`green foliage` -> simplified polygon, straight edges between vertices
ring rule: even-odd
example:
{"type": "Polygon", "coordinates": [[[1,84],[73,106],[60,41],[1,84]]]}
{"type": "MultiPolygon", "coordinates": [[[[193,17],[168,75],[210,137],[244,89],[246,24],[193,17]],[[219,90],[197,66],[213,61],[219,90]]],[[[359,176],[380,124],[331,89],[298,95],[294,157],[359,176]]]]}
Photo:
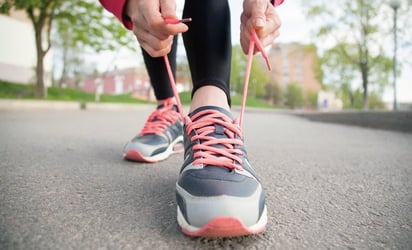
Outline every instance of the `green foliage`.
{"type": "MultiPolygon", "coordinates": [[[[379,89],[381,92],[388,83],[388,78],[391,68],[391,58],[385,55],[383,48],[384,37],[387,32],[386,20],[382,19],[381,8],[388,8],[385,4],[362,0],[348,0],[338,1],[315,0],[311,1],[304,1],[303,7],[309,20],[316,26],[314,34],[321,44],[327,39],[334,42],[334,45],[326,50],[322,59],[323,71],[325,75],[324,79],[325,83],[335,85],[350,84],[358,79],[362,79],[360,84],[356,84],[363,89],[367,98],[369,85],[373,85],[373,89],[379,89]]],[[[354,105],[354,95],[352,92],[351,104],[354,105]]],[[[364,105],[367,105],[366,100],[364,100],[364,105]]]]}
{"type": "MultiPolygon", "coordinates": [[[[48,87],[48,93],[47,100],[73,101],[88,102],[95,102],[95,93],[88,93],[77,89],[54,87],[48,87]]],[[[13,99],[35,99],[34,94],[34,85],[25,85],[3,81],[0,81],[0,98],[13,99]]],[[[129,94],[114,95],[104,94],[100,96],[100,102],[117,103],[148,103],[148,101],[134,98],[129,94]]],[[[274,107],[266,102],[266,101],[251,97],[247,99],[246,105],[249,107],[268,108],[272,108],[274,107]]],[[[191,92],[183,92],[179,94],[182,104],[187,105],[191,104],[191,92]]],[[[242,95],[232,95],[232,106],[241,106],[242,95]]]]}
{"type": "Polygon", "coordinates": [[[352,108],[355,109],[361,110],[363,108],[362,93],[360,90],[356,90],[353,94],[353,104],[352,108]]]}
{"type": "Polygon", "coordinates": [[[354,91],[353,91],[348,83],[342,83],[336,91],[337,92],[337,96],[342,100],[344,110],[345,109],[353,109],[354,107],[354,91]]]}
{"type": "Polygon", "coordinates": [[[385,108],[385,105],[381,98],[377,93],[373,92],[369,94],[369,100],[368,105],[369,103],[369,109],[376,110],[381,110],[385,108]]]}
{"type": "Polygon", "coordinates": [[[190,104],[191,102],[191,92],[187,91],[185,92],[183,92],[179,93],[179,96],[182,104],[190,104]]]}
{"type": "MultiPolygon", "coordinates": [[[[382,100],[379,94],[375,92],[371,92],[369,96],[368,108],[374,110],[381,110],[385,108],[384,102],[382,100]]],[[[353,103],[352,107],[349,108],[352,109],[356,109],[360,110],[363,109],[362,94],[363,93],[359,90],[355,90],[353,94],[353,103]]]]}
{"type": "Polygon", "coordinates": [[[282,90],[279,86],[278,84],[270,84],[270,83],[265,85],[265,93],[264,98],[275,105],[280,106],[283,104],[283,94],[282,90]]]}
{"type": "Polygon", "coordinates": [[[244,80],[245,74],[244,69],[245,71],[247,57],[246,56],[243,52],[240,46],[241,45],[236,45],[232,47],[231,69],[230,79],[231,81],[231,89],[236,93],[242,93],[243,89],[244,80]]]}
{"type": "Polygon", "coordinates": [[[18,99],[25,98],[34,98],[34,85],[25,85],[8,82],[0,80],[0,98],[13,98],[11,99],[18,98],[18,99]]]}
{"type": "Polygon", "coordinates": [[[103,94],[100,98],[100,102],[117,103],[148,103],[148,101],[135,98],[130,95],[132,94],[124,94],[116,95],[103,94]]]}
{"type": "MultiPolygon", "coordinates": [[[[73,101],[90,102],[95,102],[95,93],[88,93],[80,90],[68,88],[50,87],[49,86],[47,100],[73,101]]],[[[0,98],[15,99],[34,99],[34,93],[35,85],[24,85],[15,83],[0,81],[0,98]]],[[[134,98],[129,94],[114,95],[104,94],[100,97],[101,102],[122,103],[147,103],[147,101],[134,98]]]]}
{"type": "Polygon", "coordinates": [[[93,93],[88,93],[75,89],[67,88],[52,87],[48,88],[48,94],[47,99],[50,100],[74,101],[79,101],[90,102],[94,101],[95,97],[93,93]]]}
{"type": "Polygon", "coordinates": [[[57,9],[56,17],[57,33],[58,37],[61,37],[60,45],[74,48],[79,46],[91,48],[93,50],[98,52],[104,50],[112,50],[120,46],[125,46],[132,50],[136,49],[136,43],[131,33],[127,31],[117,19],[110,14],[107,14],[101,5],[96,1],[74,0],[76,1],[66,1],[57,9]]]}
{"type": "Polygon", "coordinates": [[[305,100],[305,106],[306,106],[312,109],[316,109],[317,107],[317,103],[318,93],[314,91],[309,91],[306,93],[305,100]]]}
{"type": "Polygon", "coordinates": [[[33,25],[37,51],[36,82],[36,96],[41,97],[45,95],[43,78],[43,60],[52,45],[65,48],[89,48],[95,51],[99,51],[109,49],[113,49],[119,46],[126,46],[130,48],[134,48],[135,44],[130,36],[126,36],[126,31],[116,19],[110,15],[105,14],[104,10],[97,1],[89,0],[75,0],[71,1],[57,0],[6,0],[0,3],[0,12],[8,15],[11,9],[25,10],[33,25]],[[55,35],[51,35],[54,25],[57,31],[55,35]]]}
{"type": "MultiPolygon", "coordinates": [[[[273,108],[273,105],[272,105],[265,101],[261,99],[252,97],[248,97],[246,101],[246,105],[247,107],[266,108],[273,108]]],[[[242,95],[232,95],[231,98],[232,102],[232,106],[240,106],[242,103],[242,95]]]]}
{"type": "Polygon", "coordinates": [[[259,98],[265,95],[265,86],[269,81],[269,72],[264,63],[262,58],[260,57],[260,53],[253,58],[250,77],[249,81],[248,90],[248,96],[252,96],[256,98],[259,97],[259,98]]]}
{"type": "Polygon", "coordinates": [[[303,106],[304,98],[302,88],[298,85],[293,83],[289,83],[287,86],[285,93],[285,101],[286,106],[292,109],[299,108],[303,106]]]}
{"type": "MultiPolygon", "coordinates": [[[[249,97],[248,97],[246,102],[246,106],[251,107],[268,108],[272,108],[274,107],[265,101],[257,98],[249,97]]],[[[182,104],[187,105],[191,104],[191,92],[182,92],[178,94],[180,95],[179,96],[182,104]]],[[[238,94],[233,94],[235,95],[231,95],[232,105],[233,106],[240,106],[242,101],[242,95],[238,94]]]]}
{"type": "MultiPolygon", "coordinates": [[[[265,86],[269,81],[269,75],[268,71],[262,61],[259,54],[253,58],[252,64],[249,82],[248,89],[248,96],[257,97],[261,97],[265,96],[265,86]]],[[[232,54],[231,77],[231,86],[232,90],[236,93],[243,93],[243,87],[245,75],[245,71],[247,62],[247,56],[243,52],[239,44],[232,47],[232,54]]]]}

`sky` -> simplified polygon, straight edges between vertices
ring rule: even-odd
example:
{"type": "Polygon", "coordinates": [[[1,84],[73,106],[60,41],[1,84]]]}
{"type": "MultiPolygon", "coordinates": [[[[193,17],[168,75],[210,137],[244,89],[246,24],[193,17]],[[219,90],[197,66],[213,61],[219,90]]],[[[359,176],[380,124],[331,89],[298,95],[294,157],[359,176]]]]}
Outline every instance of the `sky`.
{"type": "MultiPolygon", "coordinates": [[[[305,44],[311,43],[312,39],[310,35],[310,27],[304,17],[300,4],[301,1],[297,0],[286,0],[281,6],[277,7],[277,11],[282,23],[280,30],[280,35],[275,42],[283,43],[294,42],[299,42],[305,44]]],[[[399,102],[412,102],[412,66],[410,65],[403,68],[401,77],[397,81],[397,96],[399,102]]],[[[242,9],[242,5],[240,0],[229,0],[231,10],[232,30],[232,44],[239,44],[239,38],[240,16],[242,9]]],[[[383,96],[384,101],[388,102],[392,102],[393,98],[393,90],[392,86],[388,86],[387,90],[383,96]]],[[[181,12],[184,0],[177,0],[178,8],[181,12]]],[[[178,53],[184,53],[184,50],[181,45],[178,53]]],[[[134,63],[142,62],[133,58],[134,63]]],[[[120,59],[117,63],[121,64],[120,59]]],[[[401,57],[400,53],[398,52],[399,57],[401,57]]],[[[127,60],[130,64],[130,60],[127,60]]]]}

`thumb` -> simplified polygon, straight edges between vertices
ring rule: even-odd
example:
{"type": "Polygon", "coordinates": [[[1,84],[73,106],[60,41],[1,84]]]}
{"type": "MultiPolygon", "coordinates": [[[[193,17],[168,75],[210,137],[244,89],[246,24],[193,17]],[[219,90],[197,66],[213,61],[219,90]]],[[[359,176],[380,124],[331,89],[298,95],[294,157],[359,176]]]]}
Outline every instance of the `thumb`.
{"type": "Polygon", "coordinates": [[[176,15],[176,5],[175,1],[165,0],[160,0],[160,11],[163,17],[166,18],[177,18],[176,15]]]}
{"type": "Polygon", "coordinates": [[[252,21],[254,28],[263,28],[266,24],[266,17],[265,13],[267,5],[266,6],[266,1],[256,1],[251,13],[252,21]]]}

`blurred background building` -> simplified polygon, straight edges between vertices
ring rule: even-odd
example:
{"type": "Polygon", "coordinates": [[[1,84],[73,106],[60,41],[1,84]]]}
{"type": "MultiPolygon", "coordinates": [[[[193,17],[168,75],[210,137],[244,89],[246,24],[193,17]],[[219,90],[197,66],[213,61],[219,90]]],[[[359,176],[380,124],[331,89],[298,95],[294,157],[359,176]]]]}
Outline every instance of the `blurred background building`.
{"type": "Polygon", "coordinates": [[[305,92],[310,91],[318,92],[321,88],[321,84],[316,77],[316,66],[318,58],[316,47],[312,46],[295,43],[275,43],[269,51],[269,56],[272,67],[271,76],[271,81],[279,84],[281,88],[285,88],[287,84],[292,83],[299,85],[305,92]]]}
{"type": "MultiPolygon", "coordinates": [[[[34,37],[34,32],[33,27],[25,12],[21,11],[12,11],[10,16],[2,15],[0,13],[0,29],[1,33],[0,46],[1,50],[0,57],[0,80],[25,84],[34,83],[35,75],[36,57],[37,59],[34,37]]],[[[51,50],[47,55],[45,61],[45,80],[46,86],[51,86],[52,52],[51,50]]]]}

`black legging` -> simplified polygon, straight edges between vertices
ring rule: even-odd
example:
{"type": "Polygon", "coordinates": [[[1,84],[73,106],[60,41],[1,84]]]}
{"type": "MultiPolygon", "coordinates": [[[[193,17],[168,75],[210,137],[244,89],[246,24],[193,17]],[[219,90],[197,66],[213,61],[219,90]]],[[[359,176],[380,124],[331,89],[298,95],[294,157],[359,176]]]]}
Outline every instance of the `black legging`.
{"type": "MultiPolygon", "coordinates": [[[[230,106],[230,89],[229,85],[230,77],[231,49],[230,10],[227,0],[186,0],[184,5],[183,18],[189,17],[193,19],[188,24],[189,30],[183,34],[183,37],[193,82],[192,96],[195,91],[201,87],[209,85],[215,86],[221,88],[226,94],[230,106]]],[[[153,58],[142,49],[144,59],[154,92],[157,100],[161,100],[174,96],[170,83],[163,58],[153,58]]],[[[175,36],[171,52],[168,56],[173,71],[175,76],[176,64],[176,48],[177,40],[175,36]]]]}

